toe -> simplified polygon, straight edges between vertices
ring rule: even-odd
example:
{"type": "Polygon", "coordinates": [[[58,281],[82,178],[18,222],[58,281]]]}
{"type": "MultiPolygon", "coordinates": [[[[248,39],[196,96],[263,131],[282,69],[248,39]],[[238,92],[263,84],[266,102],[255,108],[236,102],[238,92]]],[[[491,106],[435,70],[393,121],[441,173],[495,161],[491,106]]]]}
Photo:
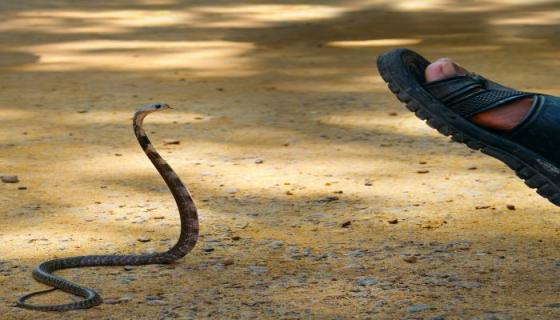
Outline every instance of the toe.
{"type": "Polygon", "coordinates": [[[454,76],[468,74],[467,70],[458,65],[448,58],[440,58],[428,66],[425,71],[425,77],[427,82],[431,82],[446,79],[454,76]]]}

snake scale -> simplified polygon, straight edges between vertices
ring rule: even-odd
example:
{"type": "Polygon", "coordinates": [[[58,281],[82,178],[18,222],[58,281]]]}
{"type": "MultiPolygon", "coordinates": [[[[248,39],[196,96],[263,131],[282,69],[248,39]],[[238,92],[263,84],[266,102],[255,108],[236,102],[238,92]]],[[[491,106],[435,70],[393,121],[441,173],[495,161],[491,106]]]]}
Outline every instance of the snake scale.
{"type": "Polygon", "coordinates": [[[168,264],[186,255],[193,249],[197,242],[199,229],[197,211],[196,207],[189,192],[175,172],[158,153],[148,138],[142,126],[145,117],[153,112],[169,109],[169,105],[156,103],[144,106],[136,111],[133,118],[133,129],[140,145],[147,156],[164,180],[172,194],[176,202],[180,216],[181,224],[181,231],[177,243],[167,251],[158,253],[134,255],[94,255],[80,256],[56,259],[41,263],[31,274],[36,280],[53,288],[28,294],[17,299],[16,306],[27,309],[42,311],[64,311],[90,308],[102,304],[102,298],[95,290],[83,287],[77,284],[52,274],[55,271],[63,269],[94,266],[114,266],[160,264],[168,264]],[[25,302],[28,298],[53,291],[58,289],[71,294],[83,297],[81,301],[57,305],[32,305],[25,302]]]}

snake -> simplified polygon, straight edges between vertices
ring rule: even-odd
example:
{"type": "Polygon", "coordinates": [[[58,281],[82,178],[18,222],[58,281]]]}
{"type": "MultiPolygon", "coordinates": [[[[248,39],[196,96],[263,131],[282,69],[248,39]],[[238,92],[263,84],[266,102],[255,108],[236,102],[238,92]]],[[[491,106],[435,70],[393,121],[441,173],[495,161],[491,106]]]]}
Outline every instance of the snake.
{"type": "Polygon", "coordinates": [[[143,151],[157,170],[167,185],[176,203],[180,216],[181,228],[179,238],[175,245],[166,251],[154,253],[121,255],[87,255],[54,259],[39,264],[32,273],[34,279],[53,288],[27,294],[18,298],[15,305],[21,308],[39,311],[65,311],[90,308],[102,304],[103,300],[99,294],[93,289],[87,288],[53,274],[55,271],[64,269],[97,266],[128,266],[158,264],[169,264],[187,255],[195,246],[198,240],[199,228],[197,209],[190,192],[167,162],[158,153],[148,138],[143,128],[143,122],[146,116],[154,112],[172,108],[166,103],[153,103],[141,107],[134,113],[133,122],[133,129],[136,137],[143,151]],[[84,298],[78,301],[59,305],[43,304],[34,305],[25,302],[31,297],[51,292],[57,290],[84,298]]]}

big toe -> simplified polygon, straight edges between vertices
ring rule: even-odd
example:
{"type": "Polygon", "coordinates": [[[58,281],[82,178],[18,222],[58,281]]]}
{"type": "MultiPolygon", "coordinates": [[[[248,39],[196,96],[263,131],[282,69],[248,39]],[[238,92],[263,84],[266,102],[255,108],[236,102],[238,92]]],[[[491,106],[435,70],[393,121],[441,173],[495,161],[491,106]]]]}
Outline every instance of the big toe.
{"type": "Polygon", "coordinates": [[[468,71],[452,61],[451,59],[447,58],[440,58],[434,62],[429,65],[425,70],[425,78],[427,82],[431,82],[446,79],[454,76],[461,75],[467,75],[468,71]]]}

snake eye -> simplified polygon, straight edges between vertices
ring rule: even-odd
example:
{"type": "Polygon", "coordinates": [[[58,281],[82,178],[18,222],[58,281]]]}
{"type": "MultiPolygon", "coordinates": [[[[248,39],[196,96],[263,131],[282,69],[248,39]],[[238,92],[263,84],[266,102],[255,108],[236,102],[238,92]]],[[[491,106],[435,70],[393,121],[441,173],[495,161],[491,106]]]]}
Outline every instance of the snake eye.
{"type": "Polygon", "coordinates": [[[156,110],[157,109],[161,109],[159,108],[163,107],[159,104],[155,105],[156,110]]]}

